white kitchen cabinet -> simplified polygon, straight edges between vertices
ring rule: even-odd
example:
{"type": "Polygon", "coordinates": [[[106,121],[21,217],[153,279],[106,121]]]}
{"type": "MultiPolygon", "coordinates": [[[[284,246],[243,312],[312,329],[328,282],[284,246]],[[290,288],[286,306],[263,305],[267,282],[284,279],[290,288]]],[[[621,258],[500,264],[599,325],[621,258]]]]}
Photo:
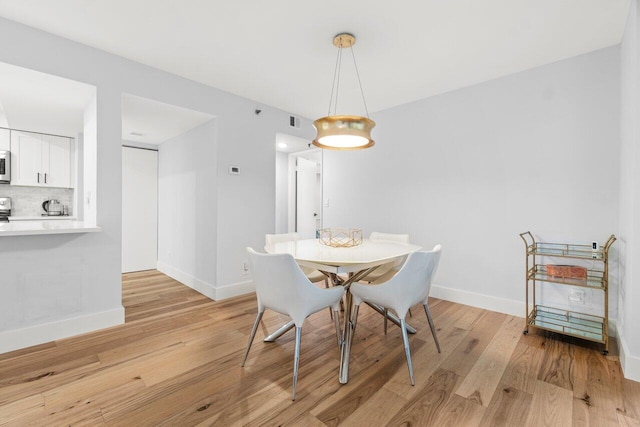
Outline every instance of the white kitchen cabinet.
{"type": "Polygon", "coordinates": [[[9,151],[10,149],[10,130],[5,128],[0,128],[0,151],[9,151]]]}
{"type": "Polygon", "coordinates": [[[71,162],[72,146],[70,138],[19,131],[11,131],[12,176],[11,185],[40,186],[71,188],[71,162]]]}
{"type": "Polygon", "coordinates": [[[29,133],[25,132],[11,131],[12,141],[11,147],[12,169],[11,184],[16,185],[35,185],[39,186],[43,181],[42,170],[42,135],[29,133]]]}
{"type": "MultiPolygon", "coordinates": [[[[71,139],[57,136],[48,136],[49,141],[48,146],[48,155],[49,159],[48,166],[48,172],[45,172],[45,181],[49,187],[63,187],[68,188],[72,187],[71,180],[71,139]]],[[[43,144],[43,153],[47,152],[46,144],[43,144]]],[[[45,164],[44,155],[43,157],[43,165],[45,164]]]]}

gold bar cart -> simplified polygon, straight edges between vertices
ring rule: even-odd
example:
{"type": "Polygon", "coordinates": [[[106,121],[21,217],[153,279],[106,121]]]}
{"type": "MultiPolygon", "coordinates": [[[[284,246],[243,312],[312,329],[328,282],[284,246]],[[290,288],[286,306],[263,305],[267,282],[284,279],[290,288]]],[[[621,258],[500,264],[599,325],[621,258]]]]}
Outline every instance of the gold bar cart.
{"type": "Polygon", "coordinates": [[[604,344],[603,354],[608,354],[609,346],[608,321],[608,277],[609,249],[616,239],[614,235],[610,236],[604,245],[592,245],[537,242],[531,233],[529,231],[519,234],[526,246],[526,261],[525,280],[526,286],[525,325],[524,334],[528,334],[530,326],[545,330],[604,344]],[[596,315],[538,304],[536,300],[537,283],[554,283],[568,286],[581,287],[598,290],[604,293],[603,317],[596,315]],[[568,258],[576,260],[591,261],[602,265],[601,269],[587,269],[585,278],[567,277],[550,274],[548,266],[544,261],[551,257],[568,258]]]}

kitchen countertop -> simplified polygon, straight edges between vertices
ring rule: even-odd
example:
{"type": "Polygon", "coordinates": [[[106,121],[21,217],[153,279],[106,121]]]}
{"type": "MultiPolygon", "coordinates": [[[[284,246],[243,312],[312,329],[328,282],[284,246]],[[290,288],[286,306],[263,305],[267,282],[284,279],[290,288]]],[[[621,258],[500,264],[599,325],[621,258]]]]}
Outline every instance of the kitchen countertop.
{"type": "Polygon", "coordinates": [[[31,220],[8,222],[10,223],[0,223],[0,237],[7,236],[39,235],[52,234],[63,234],[82,233],[97,232],[101,231],[101,227],[94,224],[86,223],[81,221],[73,220],[68,217],[64,221],[59,218],[51,220],[47,217],[43,217],[47,219],[37,221],[31,220]]]}
{"type": "Polygon", "coordinates": [[[77,220],[77,218],[73,216],[41,216],[43,215],[37,216],[9,216],[9,221],[32,221],[36,220],[38,221],[61,220],[77,220]]]}

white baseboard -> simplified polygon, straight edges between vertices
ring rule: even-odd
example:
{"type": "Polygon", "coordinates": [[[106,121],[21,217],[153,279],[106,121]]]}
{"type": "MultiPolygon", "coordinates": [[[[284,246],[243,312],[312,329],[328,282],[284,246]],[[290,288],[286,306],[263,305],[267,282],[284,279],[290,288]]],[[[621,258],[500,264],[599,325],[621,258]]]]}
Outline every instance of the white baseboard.
{"type": "Polygon", "coordinates": [[[206,296],[213,300],[217,300],[216,295],[216,290],[215,286],[169,265],[158,260],[157,266],[157,270],[206,296]]]}
{"type": "MultiPolygon", "coordinates": [[[[525,307],[525,303],[521,301],[513,300],[485,295],[477,293],[439,286],[434,284],[431,289],[430,296],[449,301],[502,313],[524,318],[525,307]]],[[[610,318],[609,321],[609,337],[617,337],[617,326],[615,320],[610,318]]]]}
{"type": "Polygon", "coordinates": [[[216,289],[216,300],[220,300],[229,298],[249,293],[256,291],[252,281],[250,280],[248,281],[240,282],[217,288],[216,289]]]}
{"type": "Polygon", "coordinates": [[[634,356],[630,353],[628,346],[624,337],[618,334],[617,340],[618,344],[619,352],[619,358],[623,373],[625,378],[635,381],[640,382],[640,357],[634,356]]]}
{"type": "Polygon", "coordinates": [[[436,298],[442,299],[453,302],[480,308],[502,313],[520,317],[524,317],[525,307],[524,302],[485,295],[477,293],[439,286],[434,284],[431,289],[430,296],[436,298]]]}
{"type": "Polygon", "coordinates": [[[28,327],[19,329],[4,331],[0,332],[0,354],[36,345],[106,328],[123,324],[125,317],[124,308],[120,307],[115,309],[101,312],[88,314],[76,317],[28,327]]]}
{"type": "Polygon", "coordinates": [[[256,291],[251,280],[247,281],[235,283],[220,287],[216,287],[213,285],[197,278],[180,270],[168,265],[165,263],[158,261],[157,270],[167,275],[193,289],[215,301],[221,300],[256,291]]]}

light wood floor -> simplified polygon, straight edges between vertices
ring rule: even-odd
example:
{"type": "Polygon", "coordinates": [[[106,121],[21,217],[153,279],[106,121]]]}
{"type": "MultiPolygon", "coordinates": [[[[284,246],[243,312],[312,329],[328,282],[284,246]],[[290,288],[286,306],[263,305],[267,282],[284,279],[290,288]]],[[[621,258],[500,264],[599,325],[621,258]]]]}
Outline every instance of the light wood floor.
{"type": "Polygon", "coordinates": [[[256,310],[254,294],[215,303],[161,274],[153,271],[125,275],[123,289],[126,325],[0,355],[0,425],[118,425],[129,426],[156,425],[274,425],[327,426],[342,425],[367,426],[390,425],[421,426],[640,426],[640,384],[623,379],[616,355],[604,357],[593,345],[573,344],[535,334],[522,335],[523,319],[435,299],[430,303],[443,351],[438,355],[423,312],[414,307],[411,322],[419,332],[410,338],[417,386],[410,386],[399,330],[393,326],[385,337],[380,316],[362,306],[352,352],[351,377],[347,386],[337,383],[339,358],[333,327],[326,309],[310,317],[303,329],[297,401],[291,402],[293,335],[290,331],[276,343],[263,343],[261,338],[287,320],[282,316],[267,311],[245,368],[239,366],[256,310]]]}

